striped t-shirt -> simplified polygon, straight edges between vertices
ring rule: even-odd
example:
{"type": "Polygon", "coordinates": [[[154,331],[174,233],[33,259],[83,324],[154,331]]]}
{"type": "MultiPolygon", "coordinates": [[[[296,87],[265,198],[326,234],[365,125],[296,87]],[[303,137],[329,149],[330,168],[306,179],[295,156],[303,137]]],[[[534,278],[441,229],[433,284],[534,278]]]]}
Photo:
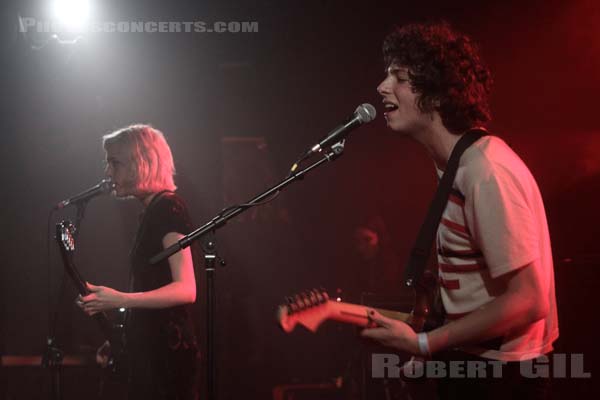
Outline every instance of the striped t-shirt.
{"type": "Polygon", "coordinates": [[[550,305],[550,310],[546,318],[512,332],[505,332],[499,348],[463,347],[462,350],[484,357],[507,361],[515,361],[552,351],[552,343],[558,336],[558,324],[555,298],[553,266],[549,235],[543,203],[537,184],[527,167],[502,139],[492,136],[485,136],[468,148],[462,156],[449,200],[438,229],[437,238],[437,253],[442,301],[449,320],[459,318],[479,308],[501,294],[503,290],[497,277],[528,265],[535,268],[550,305]]]}

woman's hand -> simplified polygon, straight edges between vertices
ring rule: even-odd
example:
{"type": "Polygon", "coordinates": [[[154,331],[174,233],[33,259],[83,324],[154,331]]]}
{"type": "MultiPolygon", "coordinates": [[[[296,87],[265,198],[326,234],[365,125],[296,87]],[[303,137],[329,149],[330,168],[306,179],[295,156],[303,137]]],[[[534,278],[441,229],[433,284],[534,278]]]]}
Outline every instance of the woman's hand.
{"type": "Polygon", "coordinates": [[[89,295],[81,297],[77,303],[83,310],[87,314],[91,316],[99,312],[106,310],[113,309],[125,306],[125,302],[127,297],[127,293],[120,292],[111,288],[102,286],[96,286],[88,282],[87,287],[91,292],[89,295]]]}

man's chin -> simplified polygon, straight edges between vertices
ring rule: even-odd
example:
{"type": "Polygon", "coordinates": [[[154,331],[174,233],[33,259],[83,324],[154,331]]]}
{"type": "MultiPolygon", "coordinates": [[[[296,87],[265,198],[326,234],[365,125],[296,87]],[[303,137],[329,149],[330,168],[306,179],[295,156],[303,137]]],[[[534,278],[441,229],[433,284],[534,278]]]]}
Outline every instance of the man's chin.
{"type": "Polygon", "coordinates": [[[403,130],[403,128],[402,124],[397,121],[395,121],[391,119],[387,119],[386,124],[388,129],[393,130],[391,131],[399,132],[403,130]]]}

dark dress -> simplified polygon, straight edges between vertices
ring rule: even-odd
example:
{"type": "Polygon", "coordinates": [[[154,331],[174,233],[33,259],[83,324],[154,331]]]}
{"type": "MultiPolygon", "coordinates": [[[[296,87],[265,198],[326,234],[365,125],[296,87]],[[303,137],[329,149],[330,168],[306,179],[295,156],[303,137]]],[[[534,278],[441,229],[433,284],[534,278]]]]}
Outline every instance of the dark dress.
{"type": "MultiPolygon", "coordinates": [[[[143,309],[139,308],[128,310],[126,326],[126,344],[129,363],[129,399],[196,399],[198,368],[198,348],[191,319],[190,305],[160,309],[143,309]]],[[[192,227],[185,204],[179,196],[171,191],[158,193],[141,216],[135,242],[131,252],[131,267],[130,288],[132,292],[143,292],[156,289],[172,282],[170,267],[166,259],[155,265],[151,265],[148,260],[153,256],[163,250],[162,239],[168,232],[189,233],[192,227]]]]}

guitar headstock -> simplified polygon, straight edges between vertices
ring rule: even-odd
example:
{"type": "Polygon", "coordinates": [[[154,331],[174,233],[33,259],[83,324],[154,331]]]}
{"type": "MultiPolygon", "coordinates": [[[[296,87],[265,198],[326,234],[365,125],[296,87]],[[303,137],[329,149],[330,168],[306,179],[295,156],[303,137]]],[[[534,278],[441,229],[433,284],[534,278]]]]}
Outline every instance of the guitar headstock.
{"type": "Polygon", "coordinates": [[[301,324],[314,333],[322,323],[327,320],[330,313],[330,305],[329,296],[325,290],[314,289],[307,292],[305,292],[286,298],[286,304],[279,305],[277,318],[280,326],[287,333],[291,332],[297,324],[301,324]]]}
{"type": "Polygon", "coordinates": [[[72,253],[75,249],[75,241],[74,237],[75,231],[75,227],[70,221],[66,220],[62,221],[56,225],[56,239],[63,250],[68,253],[72,253]]]}

